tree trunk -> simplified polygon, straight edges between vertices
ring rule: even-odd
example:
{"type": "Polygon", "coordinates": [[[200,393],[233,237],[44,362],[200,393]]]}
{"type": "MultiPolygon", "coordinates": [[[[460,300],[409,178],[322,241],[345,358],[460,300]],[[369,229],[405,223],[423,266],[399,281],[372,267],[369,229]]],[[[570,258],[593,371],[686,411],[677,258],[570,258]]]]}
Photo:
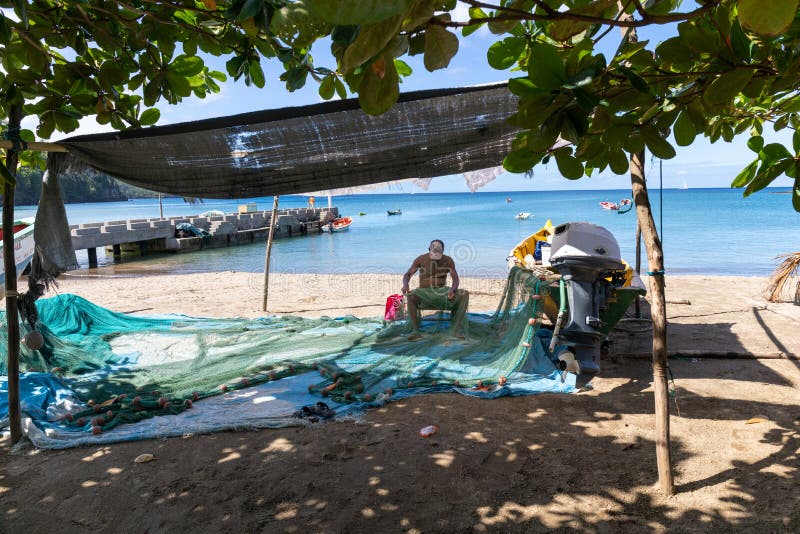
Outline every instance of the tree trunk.
{"type": "Polygon", "coordinates": [[[652,214],[644,174],[644,151],[631,155],[630,165],[632,189],[638,220],[646,246],[650,279],[651,313],[653,328],[653,372],[655,403],[657,467],[660,487],[664,494],[671,495],[675,492],[671,466],[669,427],[669,419],[666,334],[667,330],[663,252],[652,214]]]}
{"type": "MultiPolygon", "coordinates": [[[[642,233],[640,224],[637,219],[636,234],[635,238],[636,240],[636,250],[635,271],[637,275],[641,275],[641,241],[642,233]]],[[[635,316],[637,319],[642,317],[641,312],[641,298],[637,295],[635,298],[635,316]]],[[[638,209],[637,212],[638,215],[638,209]]]]}
{"type": "MultiPolygon", "coordinates": [[[[5,279],[6,318],[8,330],[7,339],[8,409],[11,443],[15,445],[22,437],[21,417],[20,410],[19,367],[19,352],[20,334],[18,314],[17,277],[14,249],[14,186],[7,183],[4,185],[2,222],[3,226],[3,256],[5,279]]],[[[22,111],[21,104],[11,105],[9,112],[9,131],[18,132],[20,127],[22,111]]],[[[15,176],[19,157],[18,151],[14,148],[9,148],[6,153],[6,166],[11,174],[15,176]]]]}

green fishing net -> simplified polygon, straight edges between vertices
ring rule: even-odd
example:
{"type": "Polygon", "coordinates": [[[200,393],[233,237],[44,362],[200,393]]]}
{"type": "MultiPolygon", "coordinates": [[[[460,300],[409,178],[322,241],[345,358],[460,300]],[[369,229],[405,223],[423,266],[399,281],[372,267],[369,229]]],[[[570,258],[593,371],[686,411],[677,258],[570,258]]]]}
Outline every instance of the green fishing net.
{"type": "MultiPolygon", "coordinates": [[[[310,393],[339,402],[376,402],[406,388],[469,388],[484,392],[535,376],[546,377],[558,374],[546,350],[547,332],[540,331],[544,299],[553,284],[549,277],[514,267],[494,315],[469,314],[468,338],[453,338],[447,323],[436,317],[422,321],[423,338],[409,342],[410,325],[405,322],[387,323],[377,318],[336,317],[304,318],[289,315],[250,319],[212,319],[181,316],[141,317],[112,312],[75,295],[63,295],[38,301],[40,328],[46,344],[37,351],[21,346],[21,370],[59,374],[82,401],[89,403],[86,409],[68,414],[65,424],[83,427],[91,421],[97,433],[156,414],[181,412],[198,399],[303,373],[316,372],[320,376],[308,388],[310,393]]],[[[5,372],[6,346],[0,347],[0,364],[5,372]]],[[[7,335],[3,316],[0,335],[7,335]]]]}

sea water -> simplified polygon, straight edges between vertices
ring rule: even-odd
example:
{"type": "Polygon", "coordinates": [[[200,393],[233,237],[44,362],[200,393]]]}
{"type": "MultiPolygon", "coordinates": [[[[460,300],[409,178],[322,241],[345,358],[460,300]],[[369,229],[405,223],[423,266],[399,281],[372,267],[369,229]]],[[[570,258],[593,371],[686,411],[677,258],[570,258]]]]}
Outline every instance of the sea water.
{"type": "MultiPolygon", "coordinates": [[[[503,277],[507,274],[506,259],[511,249],[550,220],[556,225],[571,221],[586,221],[608,228],[618,240],[623,258],[635,264],[636,209],[623,214],[601,208],[598,203],[630,197],[630,191],[601,190],[597,191],[533,191],[418,194],[368,194],[333,197],[333,204],[343,216],[351,216],[354,222],[348,231],[275,240],[271,254],[271,272],[300,273],[372,273],[403,274],[415,256],[425,252],[432,238],[445,241],[445,252],[455,259],[460,276],[503,277]],[[526,221],[513,218],[522,211],[533,214],[526,221]],[[403,215],[388,215],[387,211],[400,209],[403,215]]],[[[662,238],[667,274],[768,276],[778,263],[775,256],[800,250],[799,214],[793,211],[788,189],[768,189],[743,199],[741,190],[721,189],[650,190],[655,225],[662,238]]],[[[180,254],[165,254],[140,258],[135,255],[125,256],[121,265],[111,268],[112,258],[98,249],[99,262],[113,270],[181,273],[230,271],[257,272],[264,270],[264,243],[258,243],[180,254]]],[[[74,204],[66,205],[70,224],[151,217],[165,216],[190,215],[213,209],[233,213],[241,203],[256,202],[258,210],[271,210],[272,197],[255,199],[207,200],[198,205],[190,205],[177,198],[164,199],[160,207],[157,199],[138,199],[126,202],[74,204]]],[[[307,199],[302,196],[280,197],[280,208],[306,207],[307,199]]],[[[19,217],[35,214],[35,207],[18,207],[19,217]]],[[[647,256],[642,243],[642,272],[647,272],[647,256]]],[[[88,266],[85,250],[77,255],[83,267],[88,266]]],[[[326,207],[327,199],[317,196],[316,207],[326,207]]]]}

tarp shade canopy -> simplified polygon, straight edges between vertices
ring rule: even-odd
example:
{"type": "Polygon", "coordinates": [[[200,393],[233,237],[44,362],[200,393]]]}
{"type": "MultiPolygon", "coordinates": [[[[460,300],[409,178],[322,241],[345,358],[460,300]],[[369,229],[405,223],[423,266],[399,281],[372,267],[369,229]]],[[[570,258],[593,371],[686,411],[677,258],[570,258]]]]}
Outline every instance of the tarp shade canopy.
{"type": "Polygon", "coordinates": [[[517,110],[517,98],[502,83],[475,87],[418,91],[401,94],[397,104],[385,114],[375,117],[362,112],[356,98],[305,106],[258,112],[123,132],[72,137],[59,142],[68,147],[72,157],[91,167],[135,186],[172,195],[205,198],[241,198],[302,193],[359,186],[403,179],[428,178],[498,167],[519,130],[507,124],[507,118],[517,110]]]}

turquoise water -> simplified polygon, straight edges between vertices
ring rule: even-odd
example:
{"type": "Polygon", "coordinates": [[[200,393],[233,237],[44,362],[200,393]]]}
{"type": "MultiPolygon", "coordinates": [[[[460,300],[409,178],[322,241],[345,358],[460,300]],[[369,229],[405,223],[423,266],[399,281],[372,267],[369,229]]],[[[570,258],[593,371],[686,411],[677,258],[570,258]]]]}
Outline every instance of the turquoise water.
{"type": "MultiPolygon", "coordinates": [[[[446,253],[455,258],[460,275],[481,277],[506,276],[505,258],[515,245],[542,226],[549,217],[556,224],[571,221],[587,221],[607,227],[619,241],[624,259],[634,263],[636,218],[634,211],[624,214],[601,209],[597,202],[629,197],[631,192],[602,190],[537,192],[350,195],[332,199],[342,215],[351,215],[355,221],[348,232],[276,240],[272,252],[272,272],[333,273],[403,273],[415,256],[426,251],[429,241],[437,237],[446,243],[446,253]],[[522,211],[533,213],[529,221],[514,220],[514,215],[522,211]],[[401,216],[388,216],[386,210],[402,209],[401,216]]],[[[789,195],[777,193],[789,189],[770,189],[742,199],[741,190],[719,189],[664,190],[662,200],[658,188],[650,191],[656,225],[662,229],[660,206],[663,202],[663,236],[666,270],[672,274],[767,276],[776,267],[776,255],[800,250],[799,214],[793,211],[789,195]]],[[[231,271],[260,272],[264,265],[264,245],[256,244],[185,254],[127,258],[113,270],[138,270],[181,273],[231,271]]],[[[70,224],[159,216],[159,205],[156,199],[141,199],[125,202],[67,205],[70,224]]],[[[164,199],[164,216],[193,214],[214,209],[235,212],[244,199],[231,201],[210,200],[193,207],[178,199],[164,199]]],[[[306,197],[290,196],[280,198],[280,208],[305,207],[306,197]]],[[[258,209],[271,210],[272,198],[249,199],[257,203],[258,209]]],[[[19,216],[33,215],[35,207],[19,207],[19,216]]],[[[86,252],[79,252],[79,261],[86,266],[86,252]]],[[[112,263],[99,252],[101,265],[112,263]]],[[[317,207],[325,206],[326,198],[317,198],[317,207]]],[[[643,272],[647,265],[643,251],[643,272]]]]}

